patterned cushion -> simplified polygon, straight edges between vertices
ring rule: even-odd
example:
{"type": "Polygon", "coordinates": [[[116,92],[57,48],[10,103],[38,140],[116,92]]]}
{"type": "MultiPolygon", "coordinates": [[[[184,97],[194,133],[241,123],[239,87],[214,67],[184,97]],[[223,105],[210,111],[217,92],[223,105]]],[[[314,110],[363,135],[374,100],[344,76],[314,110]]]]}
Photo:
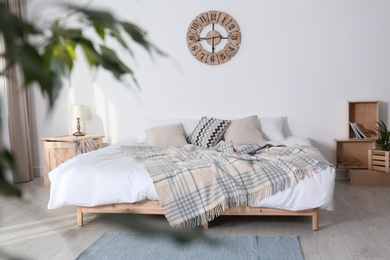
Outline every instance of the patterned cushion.
{"type": "Polygon", "coordinates": [[[217,143],[222,137],[225,131],[229,125],[231,121],[229,120],[225,120],[213,118],[209,118],[205,116],[200,119],[198,124],[189,136],[188,135],[187,141],[192,144],[203,147],[212,147],[217,144],[217,143]]]}

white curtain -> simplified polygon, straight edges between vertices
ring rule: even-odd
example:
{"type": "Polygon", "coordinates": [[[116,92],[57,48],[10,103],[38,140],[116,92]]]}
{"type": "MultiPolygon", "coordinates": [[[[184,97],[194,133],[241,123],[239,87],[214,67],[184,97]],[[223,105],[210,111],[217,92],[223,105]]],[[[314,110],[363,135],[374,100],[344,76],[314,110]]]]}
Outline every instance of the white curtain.
{"type": "MultiPolygon", "coordinates": [[[[30,95],[30,91],[23,88],[22,83],[20,70],[16,65],[6,71],[6,76],[3,80],[4,84],[3,107],[5,114],[5,122],[4,127],[8,127],[9,147],[16,164],[16,170],[13,175],[14,184],[15,183],[30,181],[34,179],[33,170],[30,123],[29,105],[30,95]]],[[[11,12],[20,17],[24,17],[25,7],[23,0],[2,0],[7,6],[11,12]]]]}

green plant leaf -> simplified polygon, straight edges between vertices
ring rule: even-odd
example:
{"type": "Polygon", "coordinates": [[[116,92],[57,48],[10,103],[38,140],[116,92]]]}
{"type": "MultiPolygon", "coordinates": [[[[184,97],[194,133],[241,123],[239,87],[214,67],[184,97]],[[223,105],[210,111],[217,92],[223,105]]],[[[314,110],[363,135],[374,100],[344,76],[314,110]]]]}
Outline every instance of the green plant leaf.
{"type": "Polygon", "coordinates": [[[116,23],[117,21],[109,12],[90,9],[81,8],[77,6],[73,5],[68,5],[68,7],[78,12],[83,14],[88,20],[93,21],[97,21],[111,23],[116,23]]]}
{"type": "Polygon", "coordinates": [[[98,56],[98,55],[95,49],[89,45],[87,44],[82,43],[81,46],[85,56],[90,66],[97,66],[98,64],[96,57],[98,56]]]}
{"type": "Polygon", "coordinates": [[[0,165],[0,194],[7,196],[19,197],[20,198],[22,194],[21,190],[17,188],[11,184],[7,182],[4,178],[1,178],[1,176],[5,175],[4,169],[0,165]]]}
{"type": "Polygon", "coordinates": [[[9,45],[13,43],[16,39],[20,39],[25,37],[29,35],[41,34],[42,32],[36,28],[33,24],[27,22],[20,19],[16,16],[8,11],[7,7],[2,3],[0,3],[0,30],[2,34],[4,41],[9,45]]]}
{"type": "Polygon", "coordinates": [[[118,29],[116,28],[114,24],[106,24],[106,26],[110,31],[111,36],[113,36],[125,49],[129,50],[129,48],[128,46],[122,37],[118,29]]]}
{"type": "Polygon", "coordinates": [[[136,25],[132,23],[128,22],[121,22],[122,27],[133,40],[142,46],[148,51],[150,51],[150,46],[149,42],[145,39],[146,33],[143,31],[136,25]]]}
{"type": "Polygon", "coordinates": [[[104,24],[98,21],[92,21],[93,24],[96,32],[100,37],[103,40],[105,40],[105,28],[104,24]]]}
{"type": "Polygon", "coordinates": [[[128,74],[133,75],[133,71],[128,67],[120,60],[116,54],[116,52],[111,49],[107,47],[102,45],[101,47],[100,45],[101,51],[102,51],[100,56],[102,59],[102,63],[101,63],[103,67],[111,71],[118,80],[121,80],[121,78],[124,74],[128,74]]]}
{"type": "Polygon", "coordinates": [[[0,194],[2,194],[6,196],[10,196],[21,197],[22,194],[20,190],[7,181],[6,176],[5,178],[6,170],[8,169],[14,172],[15,172],[15,165],[13,157],[9,151],[3,148],[0,152],[0,194]]]}
{"type": "Polygon", "coordinates": [[[18,60],[21,65],[25,79],[24,84],[26,88],[31,82],[35,81],[42,85],[49,86],[51,82],[51,78],[49,72],[45,67],[44,59],[32,45],[26,43],[21,46],[18,56],[18,60]]]}
{"type": "Polygon", "coordinates": [[[377,122],[376,132],[372,130],[367,130],[367,133],[377,136],[377,139],[375,141],[376,144],[379,149],[386,151],[390,151],[390,132],[388,129],[386,124],[381,120],[382,121],[377,122]]]}
{"type": "MultiPolygon", "coordinates": [[[[64,45],[60,44],[55,45],[52,52],[52,56],[54,57],[65,64],[66,64],[70,72],[71,70],[72,72],[73,64],[73,60],[71,56],[68,51],[67,44],[64,45]]],[[[72,50],[71,53],[74,53],[74,50],[72,50]]]]}

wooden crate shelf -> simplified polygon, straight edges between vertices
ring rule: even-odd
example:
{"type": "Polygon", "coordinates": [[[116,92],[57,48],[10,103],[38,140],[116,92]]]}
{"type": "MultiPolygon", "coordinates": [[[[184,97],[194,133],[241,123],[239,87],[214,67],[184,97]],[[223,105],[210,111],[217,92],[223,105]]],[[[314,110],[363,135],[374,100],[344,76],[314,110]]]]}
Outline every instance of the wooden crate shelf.
{"type": "Polygon", "coordinates": [[[365,169],[349,169],[347,173],[347,181],[352,185],[357,185],[378,186],[385,186],[390,185],[390,173],[388,173],[377,171],[372,171],[365,169]]]}
{"type": "MultiPolygon", "coordinates": [[[[355,168],[368,168],[368,150],[375,148],[375,139],[354,139],[335,139],[336,153],[336,161],[338,164],[337,168],[345,168],[338,163],[340,162],[348,158],[351,160],[356,160],[356,165],[352,166],[355,168]]],[[[349,167],[344,167],[347,168],[349,167]]]]}
{"type": "Polygon", "coordinates": [[[389,157],[390,152],[389,151],[375,150],[369,150],[368,153],[368,165],[369,163],[368,169],[370,170],[379,171],[387,173],[390,173],[389,164],[390,166],[390,155],[389,157]]]}
{"type": "MultiPolygon", "coordinates": [[[[352,102],[348,102],[349,117],[349,121],[356,123],[368,138],[375,138],[377,137],[365,132],[368,130],[374,130],[378,124],[375,122],[379,121],[379,101],[370,101],[352,102]]],[[[349,138],[353,138],[356,137],[354,133],[349,126],[349,138]]]]}

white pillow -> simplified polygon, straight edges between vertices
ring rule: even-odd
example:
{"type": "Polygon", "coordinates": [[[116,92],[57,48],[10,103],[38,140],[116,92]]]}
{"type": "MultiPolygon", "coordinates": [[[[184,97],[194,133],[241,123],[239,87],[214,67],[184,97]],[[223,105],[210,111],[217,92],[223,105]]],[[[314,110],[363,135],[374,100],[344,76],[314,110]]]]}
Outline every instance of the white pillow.
{"type": "Polygon", "coordinates": [[[275,116],[273,117],[259,117],[260,127],[260,131],[262,132],[264,139],[271,141],[275,141],[279,142],[285,138],[283,133],[284,123],[286,119],[286,117],[279,116],[275,116]]]}
{"type": "Polygon", "coordinates": [[[151,146],[172,146],[181,147],[187,145],[187,142],[185,137],[182,123],[178,123],[176,124],[172,124],[150,128],[146,129],[145,131],[147,135],[148,139],[148,144],[151,146]]]}
{"type": "Polygon", "coordinates": [[[181,123],[183,124],[184,132],[184,136],[187,138],[190,132],[191,133],[196,126],[199,120],[200,119],[149,119],[143,118],[141,124],[141,130],[139,134],[137,142],[144,143],[148,143],[148,138],[146,134],[145,129],[169,124],[181,123]]]}

